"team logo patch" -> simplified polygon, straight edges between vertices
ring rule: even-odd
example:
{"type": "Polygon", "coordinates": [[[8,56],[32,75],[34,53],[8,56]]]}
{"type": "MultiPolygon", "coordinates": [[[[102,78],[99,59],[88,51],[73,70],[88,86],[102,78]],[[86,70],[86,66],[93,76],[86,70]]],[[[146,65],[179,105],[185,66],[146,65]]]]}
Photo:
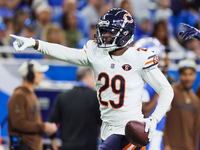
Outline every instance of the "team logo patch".
{"type": "Polygon", "coordinates": [[[111,65],[112,70],[115,66],[115,64],[113,62],[111,65]]]}
{"type": "Polygon", "coordinates": [[[153,57],[153,63],[156,64],[159,62],[158,56],[157,55],[153,57]]]}
{"type": "Polygon", "coordinates": [[[121,67],[126,71],[130,71],[132,68],[129,64],[125,64],[121,67]]]}

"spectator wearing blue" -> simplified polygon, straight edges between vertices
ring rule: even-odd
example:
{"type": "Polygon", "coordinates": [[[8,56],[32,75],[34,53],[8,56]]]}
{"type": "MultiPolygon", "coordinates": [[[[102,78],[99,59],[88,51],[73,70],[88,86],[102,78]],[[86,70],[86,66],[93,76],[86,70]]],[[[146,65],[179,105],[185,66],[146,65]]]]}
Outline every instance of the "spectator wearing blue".
{"type": "Polygon", "coordinates": [[[152,33],[153,23],[151,18],[151,14],[150,14],[149,10],[144,10],[140,12],[141,13],[136,16],[136,20],[137,26],[136,24],[136,29],[134,37],[135,42],[136,41],[142,38],[149,37],[150,37],[152,33]]]}
{"type": "Polygon", "coordinates": [[[4,44],[4,40],[3,42],[4,38],[4,32],[6,28],[6,25],[4,23],[2,18],[0,16],[0,46],[3,46],[4,44]]]}
{"type": "Polygon", "coordinates": [[[176,24],[175,22],[175,18],[171,9],[170,10],[171,4],[171,0],[158,0],[158,8],[156,10],[154,16],[155,14],[155,22],[158,22],[162,20],[166,20],[164,21],[166,22],[169,35],[172,36],[176,37],[177,36],[174,31],[175,30],[174,28],[176,24]]]}
{"type": "Polygon", "coordinates": [[[8,4],[8,0],[1,0],[0,3],[0,17],[4,17],[2,18],[7,17],[12,18],[14,15],[14,11],[11,9],[10,9],[7,7],[9,3],[8,4]]]}
{"type": "MultiPolygon", "coordinates": [[[[5,36],[6,25],[4,23],[2,18],[0,16],[0,46],[5,46],[7,42],[5,36]]],[[[12,54],[4,52],[0,52],[0,58],[12,58],[12,54]]]]}
{"type": "Polygon", "coordinates": [[[81,10],[80,12],[77,8],[77,0],[63,0],[62,7],[62,11],[56,12],[58,13],[53,13],[52,17],[52,21],[55,22],[56,22],[62,26],[62,16],[63,16],[65,12],[74,12],[77,22],[77,28],[81,31],[83,36],[88,38],[89,36],[89,25],[88,25],[86,20],[85,22],[85,17],[82,15],[81,10]]]}
{"type": "Polygon", "coordinates": [[[5,17],[4,19],[3,17],[3,22],[5,25],[6,29],[4,31],[4,37],[5,41],[4,39],[4,45],[9,46],[11,46],[13,41],[12,37],[11,39],[9,35],[12,33],[14,34],[14,27],[13,18],[11,18],[5,17]]]}
{"type": "Polygon", "coordinates": [[[81,10],[83,11],[81,11],[86,20],[85,20],[88,24],[90,26],[93,24],[97,24],[99,16],[99,14],[101,7],[105,4],[105,0],[91,0],[87,1],[89,2],[87,6],[86,7],[81,10]]]}
{"type": "MultiPolygon", "coordinates": [[[[49,4],[54,8],[52,9],[59,9],[61,5],[62,5],[65,0],[48,0],[49,4]]],[[[77,9],[80,10],[86,6],[87,4],[87,0],[79,0],[78,1],[77,4],[77,9]]],[[[77,1],[77,0],[72,0],[73,1],[77,1]]],[[[69,0],[67,0],[69,1],[71,1],[69,0]]]]}
{"type": "Polygon", "coordinates": [[[89,40],[95,40],[94,36],[96,33],[96,25],[91,25],[90,28],[89,35],[89,39],[88,37],[84,37],[79,40],[77,48],[81,48],[79,49],[83,48],[83,47],[87,42],[89,40]]]}

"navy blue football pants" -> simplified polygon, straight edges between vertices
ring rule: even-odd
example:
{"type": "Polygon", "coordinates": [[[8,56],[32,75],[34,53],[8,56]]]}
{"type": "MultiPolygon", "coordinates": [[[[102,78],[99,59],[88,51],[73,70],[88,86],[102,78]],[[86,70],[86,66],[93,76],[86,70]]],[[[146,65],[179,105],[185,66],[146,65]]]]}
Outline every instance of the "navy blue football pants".
{"type": "Polygon", "coordinates": [[[127,149],[132,150],[146,150],[146,148],[144,147],[141,148],[141,147],[132,146],[132,144],[128,142],[128,141],[124,135],[120,135],[114,134],[110,136],[104,141],[102,139],[102,145],[97,149],[100,150],[129,150],[127,149]]]}

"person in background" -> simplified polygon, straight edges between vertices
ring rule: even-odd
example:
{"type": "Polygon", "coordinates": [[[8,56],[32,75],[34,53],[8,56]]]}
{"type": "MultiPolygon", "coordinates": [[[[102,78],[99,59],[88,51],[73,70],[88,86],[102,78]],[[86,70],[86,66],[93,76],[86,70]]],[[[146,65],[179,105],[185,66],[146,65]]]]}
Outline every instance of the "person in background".
{"type": "MultiPolygon", "coordinates": [[[[45,41],[58,44],[65,45],[65,46],[67,45],[66,42],[62,28],[60,28],[56,23],[52,23],[48,25],[47,25],[44,30],[43,33],[42,37],[43,37],[45,41]]],[[[47,56],[45,56],[43,57],[47,60],[50,60],[51,58],[47,56]]]]}
{"type": "Polygon", "coordinates": [[[91,26],[93,24],[97,24],[99,16],[99,12],[101,8],[105,2],[105,0],[89,0],[88,3],[88,5],[81,10],[82,13],[85,18],[88,25],[91,26]]]}
{"type": "MultiPolygon", "coordinates": [[[[4,23],[2,18],[0,16],[0,46],[5,46],[5,35],[6,25],[4,23]]],[[[9,56],[9,54],[5,52],[0,52],[0,58],[8,58],[9,56]]]]}
{"type": "Polygon", "coordinates": [[[54,23],[53,23],[51,24],[50,24],[44,29],[43,34],[44,40],[51,43],[58,43],[56,44],[66,45],[66,40],[65,40],[62,28],[60,28],[58,24],[54,23]]]}
{"type": "Polygon", "coordinates": [[[6,46],[10,46],[12,42],[12,39],[9,35],[14,33],[14,31],[13,18],[11,18],[5,17],[3,20],[6,26],[4,37],[5,38],[4,43],[6,46]]]}
{"type": "Polygon", "coordinates": [[[174,18],[173,13],[171,9],[171,0],[158,0],[158,3],[157,8],[154,13],[155,22],[160,22],[158,21],[164,20],[166,23],[168,31],[168,34],[171,36],[176,37],[176,34],[174,32],[174,28],[176,24],[175,20],[175,16],[174,18]]]}
{"type": "Polygon", "coordinates": [[[29,16],[27,13],[22,10],[18,10],[15,14],[13,18],[14,26],[14,33],[18,35],[20,35],[22,31],[25,26],[25,21],[29,16]]]}
{"type": "MultiPolygon", "coordinates": [[[[93,69],[85,67],[81,67],[77,69],[76,77],[79,85],[74,87],[74,88],[59,95],[56,100],[50,113],[49,120],[51,122],[60,123],[61,139],[62,143],[61,150],[68,150],[66,149],[73,150],[97,150],[101,122],[100,118],[99,103],[98,103],[96,91],[94,90],[95,86],[95,79],[93,69]]],[[[51,136],[52,142],[52,146],[54,150],[57,150],[56,138],[55,134],[51,136]]]]}
{"type": "Polygon", "coordinates": [[[49,66],[45,65],[41,65],[37,62],[33,60],[32,60],[28,62],[24,62],[19,68],[19,72],[23,78],[23,80],[22,85],[15,89],[14,93],[12,95],[9,100],[8,105],[8,131],[10,139],[10,149],[13,150],[42,150],[43,142],[42,144],[43,133],[47,133],[45,134],[50,135],[55,132],[56,132],[57,128],[55,124],[53,123],[46,122],[42,122],[40,110],[38,100],[36,95],[34,92],[35,87],[41,82],[44,76],[43,72],[47,71],[49,67],[49,66]]]}
{"type": "Polygon", "coordinates": [[[151,15],[149,11],[147,10],[142,10],[136,17],[137,22],[136,26],[137,24],[137,30],[135,32],[134,40],[136,41],[142,38],[149,37],[150,37],[152,33],[153,23],[151,19],[151,15]]]}
{"type": "MultiPolygon", "coordinates": [[[[8,46],[9,41],[8,40],[9,38],[10,40],[9,36],[7,40],[6,32],[7,33],[6,31],[8,30],[5,28],[7,28],[5,23],[4,22],[3,18],[0,17],[0,46],[8,46]]],[[[1,48],[1,50],[4,50],[0,52],[0,58],[4,58],[5,59],[9,58],[13,58],[13,56],[10,52],[9,54],[6,50],[3,49],[5,48],[1,48]]]]}
{"type": "Polygon", "coordinates": [[[65,34],[66,35],[64,35],[68,46],[74,48],[76,48],[78,45],[78,43],[82,36],[81,32],[77,29],[77,20],[75,16],[74,12],[65,12],[62,18],[62,24],[65,34]]]}
{"type": "Polygon", "coordinates": [[[113,8],[113,5],[110,3],[106,4],[103,4],[99,10],[99,17],[101,17],[104,13],[113,8]]]}
{"type": "Polygon", "coordinates": [[[0,3],[0,17],[4,17],[2,18],[6,17],[11,18],[14,16],[14,10],[8,8],[9,2],[9,0],[1,0],[0,3]]]}
{"type": "Polygon", "coordinates": [[[42,32],[45,27],[50,23],[52,16],[52,11],[51,7],[48,3],[44,2],[41,2],[35,9],[35,15],[36,17],[38,22],[36,28],[36,37],[40,39],[42,38],[42,32]]]}
{"type": "Polygon", "coordinates": [[[65,12],[74,12],[75,16],[76,16],[77,24],[77,28],[82,32],[83,36],[88,38],[89,27],[87,23],[87,21],[85,21],[85,19],[83,15],[80,10],[77,9],[78,5],[77,7],[77,0],[63,0],[62,6],[60,7],[62,7],[62,11],[61,11],[57,13],[53,13],[52,20],[54,22],[56,22],[62,26],[62,17],[65,12]]]}
{"type": "Polygon", "coordinates": [[[120,7],[121,8],[128,11],[134,18],[133,11],[131,10],[133,10],[131,6],[132,6],[130,0],[122,0],[120,7]]]}
{"type": "Polygon", "coordinates": [[[198,98],[194,92],[193,93],[192,87],[196,78],[196,64],[194,60],[184,59],[186,60],[182,60],[178,63],[179,69],[178,69],[180,81],[173,84],[172,86],[174,90],[174,97],[172,102],[170,111],[167,112],[166,117],[166,122],[164,132],[164,150],[175,150],[179,149],[186,150],[198,150],[199,134],[200,118],[199,120],[200,115],[200,111],[199,106],[200,106],[200,102],[198,98]]]}
{"type": "Polygon", "coordinates": [[[168,33],[167,26],[165,21],[161,20],[162,21],[157,22],[154,27],[152,34],[152,37],[157,38],[163,46],[164,45],[169,51],[170,52],[185,52],[185,51],[184,47],[181,46],[177,41],[177,40],[172,37],[170,37],[170,35],[168,33]]]}
{"type": "Polygon", "coordinates": [[[199,58],[200,60],[200,42],[195,39],[192,38],[186,41],[184,41],[184,45],[186,49],[187,50],[185,54],[186,58],[193,59],[200,63],[199,58]]]}
{"type": "Polygon", "coordinates": [[[4,46],[5,45],[4,42],[4,35],[5,37],[4,33],[5,35],[6,25],[4,23],[2,18],[0,16],[0,46],[4,46]]]}
{"type": "Polygon", "coordinates": [[[31,18],[27,18],[25,21],[24,25],[25,24],[24,30],[23,28],[22,33],[22,34],[24,37],[31,38],[32,37],[33,38],[37,38],[36,35],[36,22],[35,21],[30,19],[31,18]]]}
{"type": "Polygon", "coordinates": [[[89,40],[95,40],[94,36],[96,33],[96,26],[95,25],[91,25],[90,27],[89,34],[89,39],[88,37],[84,37],[79,40],[77,48],[81,48],[79,49],[83,48],[83,47],[87,42],[89,40]]]}

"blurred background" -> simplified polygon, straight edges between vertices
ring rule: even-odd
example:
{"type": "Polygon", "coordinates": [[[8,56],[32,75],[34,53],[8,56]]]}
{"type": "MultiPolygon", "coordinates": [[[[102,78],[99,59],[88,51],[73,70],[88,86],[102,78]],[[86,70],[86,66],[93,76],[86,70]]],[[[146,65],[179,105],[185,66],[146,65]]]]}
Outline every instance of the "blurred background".
{"type": "MultiPolygon", "coordinates": [[[[195,60],[197,64],[197,78],[193,87],[195,92],[200,82],[200,42],[193,39],[184,42],[178,35],[178,32],[183,30],[179,23],[186,23],[199,29],[200,29],[200,4],[199,0],[0,0],[0,123],[1,127],[0,138],[5,149],[8,144],[7,121],[7,104],[9,97],[17,86],[19,86],[22,80],[17,70],[20,65],[26,60],[35,59],[41,63],[50,65],[50,69],[46,73],[46,79],[36,88],[36,93],[39,99],[43,120],[46,121],[53,103],[57,95],[61,92],[72,88],[76,83],[76,79],[75,74],[78,67],[67,63],[58,61],[43,55],[38,52],[31,49],[26,50],[20,53],[13,53],[14,50],[12,46],[13,39],[8,34],[13,34],[26,37],[32,37],[36,39],[44,40],[48,42],[61,44],[67,46],[81,49],[88,40],[93,39],[96,32],[95,24],[98,22],[98,18],[104,13],[110,9],[116,7],[123,8],[133,15],[136,23],[136,30],[133,44],[135,44],[139,39],[151,37],[157,38],[162,45],[164,50],[160,52],[160,59],[165,58],[166,52],[168,55],[168,73],[174,77],[177,82],[178,80],[177,63],[182,59],[187,58],[195,60]]],[[[48,145],[50,142],[48,138],[44,136],[44,144],[48,145]]]]}

